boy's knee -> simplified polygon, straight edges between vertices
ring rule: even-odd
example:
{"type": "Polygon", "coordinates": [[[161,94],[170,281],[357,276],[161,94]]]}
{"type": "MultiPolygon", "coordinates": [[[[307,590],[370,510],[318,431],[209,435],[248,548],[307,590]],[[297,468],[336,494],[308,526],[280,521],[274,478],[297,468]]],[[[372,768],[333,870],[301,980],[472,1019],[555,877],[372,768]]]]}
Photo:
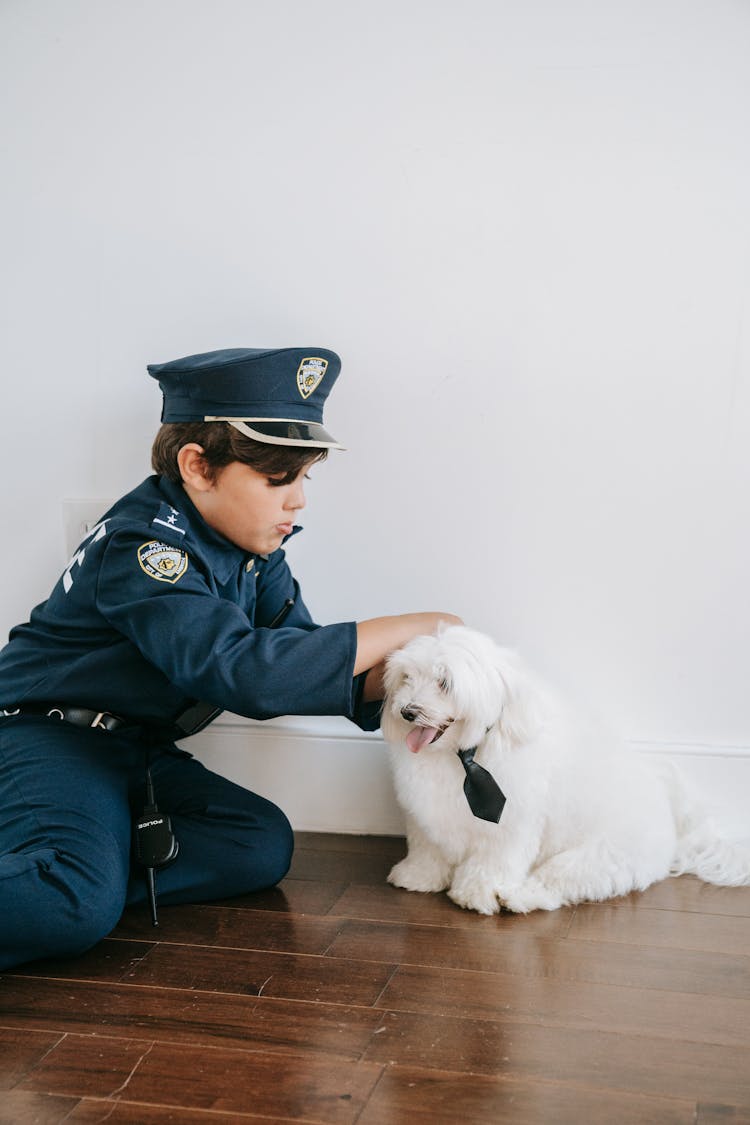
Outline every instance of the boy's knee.
{"type": "Polygon", "coordinates": [[[277,808],[277,820],[275,829],[271,837],[271,845],[268,850],[268,859],[267,880],[264,885],[269,887],[275,885],[285,877],[289,870],[294,849],[294,835],[290,824],[285,814],[277,808]]]}
{"type": "Polygon", "coordinates": [[[3,893],[9,907],[0,950],[0,960],[7,966],[47,957],[76,956],[85,952],[109,934],[119,920],[125,897],[123,880],[110,871],[88,871],[74,858],[55,848],[45,848],[36,852],[3,857],[0,863],[3,893]]]}
{"type": "Polygon", "coordinates": [[[263,800],[262,816],[258,816],[257,805],[254,811],[250,833],[250,850],[243,852],[242,859],[236,857],[242,868],[243,891],[248,892],[265,889],[276,885],[286,876],[291,863],[294,847],[294,837],[290,823],[282,810],[270,802],[263,800]]]}
{"type": "Polygon", "coordinates": [[[257,819],[253,835],[253,845],[251,854],[247,858],[246,874],[249,884],[246,890],[259,890],[274,886],[287,875],[291,863],[294,847],[294,838],[291,826],[286,816],[281,809],[269,802],[264,802],[262,822],[262,838],[258,838],[257,819]]]}
{"type": "Polygon", "coordinates": [[[63,911],[56,925],[52,927],[49,937],[50,955],[65,956],[77,956],[83,954],[109,935],[117,924],[121,915],[124,903],[124,895],[122,899],[105,901],[81,902],[71,909],[63,911]]]}

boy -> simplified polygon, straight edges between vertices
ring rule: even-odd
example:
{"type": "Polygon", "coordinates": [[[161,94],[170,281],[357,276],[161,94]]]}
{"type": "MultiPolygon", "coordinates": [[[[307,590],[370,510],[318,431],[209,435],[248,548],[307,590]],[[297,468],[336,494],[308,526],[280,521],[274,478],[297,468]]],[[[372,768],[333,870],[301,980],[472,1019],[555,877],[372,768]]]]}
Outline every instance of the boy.
{"type": "Polygon", "coordinates": [[[131,870],[131,821],[144,802],[144,765],[162,815],[147,811],[141,824],[168,833],[159,876],[160,897],[167,904],[221,898],[272,886],[288,871],[293,845],[291,829],[282,811],[265,799],[214,774],[173,743],[202,728],[223,709],[260,719],[283,714],[344,714],[367,729],[377,728],[384,661],[390,651],[454,616],[422,613],[321,626],[312,623],[281,546],[295,532],[294,519],[304,505],[305,470],[339,445],[323,427],[323,405],[340,371],[340,359],[328,349],[227,349],[148,367],[164,393],[163,424],[152,449],[155,474],[115,504],[84,540],[46,602],[13,631],[0,656],[0,969],[44,956],[81,953],[114,927],[125,904],[146,899],[143,871],[131,870]]]}

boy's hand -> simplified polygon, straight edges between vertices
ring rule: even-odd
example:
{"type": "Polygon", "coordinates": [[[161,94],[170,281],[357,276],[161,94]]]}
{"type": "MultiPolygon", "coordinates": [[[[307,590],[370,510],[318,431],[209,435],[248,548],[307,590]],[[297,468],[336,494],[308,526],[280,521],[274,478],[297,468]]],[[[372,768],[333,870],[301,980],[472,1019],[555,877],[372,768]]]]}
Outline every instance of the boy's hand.
{"type": "Polygon", "coordinates": [[[375,701],[383,698],[383,688],[382,679],[386,657],[394,650],[403,646],[414,637],[434,633],[440,624],[453,625],[463,625],[462,619],[453,614],[442,612],[423,612],[371,619],[357,624],[357,653],[354,670],[355,675],[364,671],[369,671],[365,684],[363,701],[375,701]]]}

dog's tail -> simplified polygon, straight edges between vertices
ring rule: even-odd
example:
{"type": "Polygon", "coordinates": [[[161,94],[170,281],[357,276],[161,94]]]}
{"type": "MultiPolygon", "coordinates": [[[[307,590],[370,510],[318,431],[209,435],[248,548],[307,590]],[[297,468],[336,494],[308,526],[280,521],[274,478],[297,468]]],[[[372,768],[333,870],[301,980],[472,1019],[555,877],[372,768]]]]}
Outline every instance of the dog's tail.
{"type": "Polygon", "coordinates": [[[692,874],[709,883],[728,886],[750,885],[750,848],[741,843],[728,840],[722,836],[709,812],[689,789],[679,771],[669,764],[667,778],[677,834],[676,848],[670,871],[671,875],[692,874]]]}
{"type": "Polygon", "coordinates": [[[678,839],[676,853],[669,872],[673,875],[693,874],[709,883],[727,886],[739,886],[750,885],[750,848],[740,843],[723,839],[708,822],[684,837],[678,839]]]}

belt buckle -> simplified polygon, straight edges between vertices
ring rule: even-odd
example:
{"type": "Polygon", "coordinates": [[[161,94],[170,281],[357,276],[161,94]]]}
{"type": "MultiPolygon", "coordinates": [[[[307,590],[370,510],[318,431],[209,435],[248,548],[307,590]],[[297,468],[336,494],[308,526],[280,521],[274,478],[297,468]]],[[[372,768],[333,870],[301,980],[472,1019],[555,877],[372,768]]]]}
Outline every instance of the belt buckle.
{"type": "Polygon", "coordinates": [[[108,729],[106,725],[102,720],[107,713],[103,712],[98,712],[89,725],[92,728],[97,728],[106,730],[108,729]]]}

